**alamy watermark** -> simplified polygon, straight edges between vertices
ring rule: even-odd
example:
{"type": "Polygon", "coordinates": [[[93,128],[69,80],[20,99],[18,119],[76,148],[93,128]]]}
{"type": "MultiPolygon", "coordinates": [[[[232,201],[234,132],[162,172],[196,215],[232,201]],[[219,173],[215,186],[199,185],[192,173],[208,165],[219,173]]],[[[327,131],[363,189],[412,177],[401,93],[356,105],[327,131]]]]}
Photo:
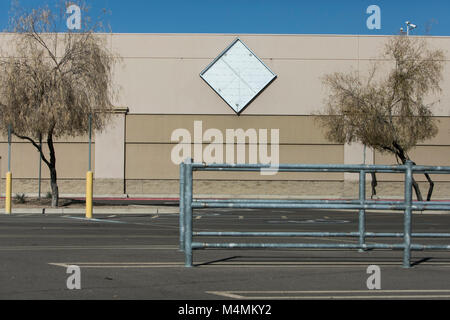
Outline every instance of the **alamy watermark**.
{"type": "Polygon", "coordinates": [[[80,7],[74,4],[73,4],[69,6],[68,5],[66,12],[69,16],[70,15],[67,19],[66,24],[68,29],[71,30],[81,30],[81,11],[80,7]]]}
{"type": "Polygon", "coordinates": [[[369,265],[367,269],[366,273],[370,275],[366,282],[367,288],[370,290],[380,290],[381,288],[381,270],[379,266],[375,265],[369,265]]]}
{"type": "Polygon", "coordinates": [[[176,146],[172,148],[171,155],[171,159],[174,164],[178,165],[188,158],[193,158],[194,162],[203,163],[252,164],[261,164],[270,166],[261,169],[261,175],[273,175],[278,172],[279,164],[279,129],[270,129],[270,144],[269,141],[269,133],[268,129],[226,129],[224,134],[221,130],[214,128],[210,128],[203,132],[203,121],[194,121],[194,135],[192,136],[190,131],[184,128],[180,128],[173,131],[171,137],[171,142],[177,142],[176,146]]]}
{"type": "Polygon", "coordinates": [[[366,19],[366,25],[369,30],[375,30],[373,29],[380,30],[381,28],[381,10],[379,6],[377,5],[371,5],[367,8],[366,13],[371,15],[366,19]]]}
{"type": "Polygon", "coordinates": [[[81,288],[81,270],[79,266],[75,265],[71,265],[67,267],[66,273],[71,275],[67,278],[66,284],[68,290],[80,290],[81,288]]]}

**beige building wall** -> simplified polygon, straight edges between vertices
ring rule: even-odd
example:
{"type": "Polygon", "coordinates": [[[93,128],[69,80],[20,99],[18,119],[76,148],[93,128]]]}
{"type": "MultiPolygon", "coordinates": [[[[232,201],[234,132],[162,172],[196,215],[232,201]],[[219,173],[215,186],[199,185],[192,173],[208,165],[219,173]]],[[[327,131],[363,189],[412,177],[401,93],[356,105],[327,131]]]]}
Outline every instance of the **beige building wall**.
{"type": "MultiPolygon", "coordinates": [[[[75,138],[66,138],[58,139],[55,143],[55,152],[57,156],[57,161],[56,165],[61,194],[75,194],[84,193],[84,178],[88,169],[89,161],[89,146],[87,137],[77,137],[75,138]]],[[[29,143],[13,137],[11,147],[11,171],[13,175],[13,194],[20,193],[38,193],[39,161],[39,154],[36,149],[29,143]]],[[[1,172],[2,182],[0,189],[4,193],[4,181],[8,167],[8,138],[3,136],[0,139],[1,172]]],[[[47,165],[42,160],[41,167],[41,192],[43,196],[50,191],[50,177],[47,165]]],[[[93,140],[92,147],[92,167],[95,171],[95,140],[93,140]]],[[[48,155],[48,148],[43,141],[43,147],[44,153],[48,155]]]]}
{"type": "MultiPolygon", "coordinates": [[[[178,167],[171,159],[171,152],[178,143],[170,138],[175,129],[186,129],[193,135],[194,121],[202,121],[203,129],[216,128],[225,135],[226,129],[280,129],[280,163],[343,163],[354,164],[363,162],[363,146],[356,144],[343,146],[331,143],[325,139],[323,131],[315,120],[317,114],[324,111],[324,102],[327,93],[320,80],[323,75],[337,71],[356,71],[364,74],[372,62],[378,60],[387,36],[304,35],[162,34],[113,34],[104,36],[109,46],[122,60],[114,69],[115,82],[120,90],[119,98],[115,103],[122,111],[114,116],[111,125],[102,133],[96,133],[93,165],[95,172],[96,194],[176,194],[178,190],[178,167]],[[276,80],[269,86],[238,116],[199,76],[200,72],[230,44],[238,36],[277,76],[276,80]]],[[[242,179],[242,191],[266,194],[293,192],[314,192],[328,191],[330,185],[343,190],[343,181],[351,183],[356,177],[351,174],[284,174],[262,177],[256,174],[216,173],[198,173],[198,192],[224,189],[237,191],[227,184],[242,179]],[[220,186],[214,189],[211,184],[215,182],[220,186]],[[323,190],[318,187],[322,182],[323,190]]],[[[421,144],[410,153],[416,163],[450,165],[450,90],[450,70],[447,62],[444,73],[443,92],[433,110],[439,122],[440,131],[437,137],[421,144]]],[[[60,140],[57,146],[59,178],[69,183],[60,189],[66,193],[84,192],[84,179],[87,168],[87,144],[85,138],[71,140],[60,140]]],[[[13,177],[26,181],[36,181],[38,155],[25,143],[13,143],[13,177]]],[[[366,149],[366,164],[396,164],[392,157],[366,149]]],[[[444,49],[449,60],[450,37],[428,37],[431,46],[444,49]]],[[[4,178],[7,158],[6,139],[0,141],[1,171],[4,178]]],[[[379,181],[401,181],[400,177],[380,174],[379,181]]],[[[450,176],[435,176],[436,181],[450,182],[450,176]]],[[[8,36],[4,34],[0,38],[1,45],[8,36]]]]}
{"type": "MultiPolygon", "coordinates": [[[[135,180],[162,179],[178,179],[179,171],[178,166],[172,162],[171,152],[179,142],[171,140],[172,133],[179,128],[188,129],[193,140],[194,134],[194,121],[201,121],[203,133],[209,129],[214,128],[219,130],[225,138],[227,129],[240,129],[246,130],[254,128],[259,135],[259,129],[279,129],[280,134],[279,141],[279,163],[342,163],[344,159],[343,150],[343,145],[333,144],[325,140],[322,129],[316,125],[315,117],[309,116],[263,116],[245,115],[238,117],[234,115],[127,115],[127,122],[126,147],[127,153],[126,178],[135,180]]],[[[253,173],[223,173],[203,172],[198,174],[198,178],[209,179],[221,179],[232,180],[236,179],[253,180],[342,180],[343,174],[322,174],[300,173],[292,174],[280,173],[273,176],[263,176],[253,173]]],[[[248,162],[249,154],[249,141],[246,140],[246,162],[248,162]]],[[[204,153],[209,143],[205,143],[202,148],[204,153]]],[[[191,156],[195,157],[193,143],[191,156]]],[[[224,162],[226,151],[223,146],[224,162]]],[[[235,147],[235,159],[238,151],[235,147]]]]}

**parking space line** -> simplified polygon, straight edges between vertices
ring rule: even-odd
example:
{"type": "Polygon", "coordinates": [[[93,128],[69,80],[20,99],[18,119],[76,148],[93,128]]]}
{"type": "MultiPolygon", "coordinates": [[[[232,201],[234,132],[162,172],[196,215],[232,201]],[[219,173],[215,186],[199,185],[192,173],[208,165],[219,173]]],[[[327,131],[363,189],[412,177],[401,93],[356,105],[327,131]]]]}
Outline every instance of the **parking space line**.
{"type": "Polygon", "coordinates": [[[82,268],[152,268],[173,267],[183,267],[185,263],[177,262],[163,262],[165,263],[157,262],[84,262],[65,263],[47,263],[50,265],[62,267],[66,268],[71,265],[76,265],[82,268]]]}
{"type": "Polygon", "coordinates": [[[225,291],[207,291],[204,293],[206,293],[223,297],[237,299],[244,299],[244,297],[240,295],[235,294],[225,291]]]}
{"type": "Polygon", "coordinates": [[[81,217],[67,216],[63,216],[64,218],[68,218],[72,219],[85,221],[92,222],[103,222],[112,223],[123,224],[127,224],[127,222],[115,220],[102,219],[90,218],[81,217]]]}
{"type": "MultiPolygon", "coordinates": [[[[302,268],[306,269],[313,268],[331,268],[335,269],[340,268],[360,268],[372,264],[369,262],[289,262],[223,262],[211,263],[207,261],[195,263],[196,268],[302,268]]],[[[49,265],[61,266],[78,265],[85,268],[149,268],[172,267],[184,267],[184,262],[80,262],[76,263],[62,262],[50,262],[49,265]]],[[[399,262],[376,262],[377,265],[394,266],[399,266],[399,262]]],[[[435,264],[441,267],[450,266],[450,263],[437,263],[435,264]]]]}
{"type": "MultiPolygon", "coordinates": [[[[248,268],[319,268],[346,268],[353,267],[355,268],[366,267],[369,265],[374,264],[382,266],[401,266],[401,262],[386,261],[348,262],[337,262],[334,261],[330,262],[233,262],[203,263],[196,263],[197,267],[225,267],[248,268]]],[[[450,262],[428,262],[427,265],[429,266],[450,267],[450,262]]]]}
{"type": "Polygon", "coordinates": [[[265,300],[273,300],[280,299],[284,300],[303,299],[386,299],[423,299],[450,298],[450,290],[328,290],[322,291],[206,291],[206,293],[228,298],[254,300],[258,299],[265,300]]]}
{"type": "Polygon", "coordinates": [[[112,246],[6,246],[0,247],[0,251],[35,251],[58,250],[178,250],[180,246],[162,245],[153,245],[131,246],[116,246],[110,245],[112,246]]]}

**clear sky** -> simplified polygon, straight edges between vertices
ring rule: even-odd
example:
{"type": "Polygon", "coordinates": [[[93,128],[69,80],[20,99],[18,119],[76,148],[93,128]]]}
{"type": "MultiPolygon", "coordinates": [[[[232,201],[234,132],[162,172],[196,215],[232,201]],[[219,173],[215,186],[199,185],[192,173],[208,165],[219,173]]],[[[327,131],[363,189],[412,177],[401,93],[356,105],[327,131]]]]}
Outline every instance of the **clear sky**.
{"type": "MultiPolygon", "coordinates": [[[[251,33],[274,34],[380,34],[387,35],[399,33],[400,27],[405,27],[405,21],[409,20],[419,27],[411,33],[418,35],[450,36],[450,0],[407,0],[403,1],[393,0],[311,0],[307,1],[299,0],[85,0],[91,7],[91,14],[97,17],[104,7],[112,13],[105,19],[115,33],[231,33],[236,34],[251,33]],[[371,15],[365,12],[370,5],[377,5],[381,11],[381,22],[380,29],[368,29],[366,22],[371,15]]],[[[0,29],[4,31],[7,26],[11,0],[0,0],[0,29]]],[[[52,4],[56,0],[18,0],[25,6],[38,6],[42,4],[52,4]]]]}

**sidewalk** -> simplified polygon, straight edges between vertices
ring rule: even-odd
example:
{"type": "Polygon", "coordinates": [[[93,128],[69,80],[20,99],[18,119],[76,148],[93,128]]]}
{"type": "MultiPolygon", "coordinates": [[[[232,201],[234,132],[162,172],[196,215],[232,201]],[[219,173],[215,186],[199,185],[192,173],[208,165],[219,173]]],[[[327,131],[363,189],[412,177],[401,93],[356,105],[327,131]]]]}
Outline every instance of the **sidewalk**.
{"type": "MultiPolygon", "coordinates": [[[[93,208],[93,215],[100,214],[178,214],[179,212],[178,207],[156,206],[146,206],[141,208],[131,207],[107,208],[93,208]]],[[[12,214],[41,214],[64,215],[68,214],[71,215],[85,215],[85,208],[16,208],[12,207],[12,214]]]]}
{"type": "MultiPolygon", "coordinates": [[[[100,195],[94,198],[93,214],[179,214],[179,195],[175,194],[168,194],[166,195],[100,195]]],[[[25,203],[19,204],[13,201],[12,210],[12,214],[26,214],[85,215],[85,200],[84,195],[76,194],[71,195],[67,194],[61,196],[60,201],[60,207],[56,208],[52,208],[49,204],[50,199],[42,199],[43,203],[37,203],[38,199],[29,194],[25,203]]],[[[299,199],[299,196],[261,195],[222,195],[196,195],[196,198],[223,199],[241,198],[252,199],[299,199]]],[[[303,196],[302,199],[318,199],[335,200],[340,198],[333,196],[324,197],[303,196]]],[[[448,214],[448,211],[426,211],[424,212],[414,212],[420,214],[448,214]]],[[[0,212],[4,210],[4,196],[0,200],[0,212]]],[[[402,200],[402,197],[390,197],[390,199],[377,199],[380,200],[402,200]]],[[[447,199],[436,199],[433,201],[450,201],[447,199]]],[[[366,210],[366,212],[375,212],[381,210],[366,210]]]]}
{"type": "MultiPolygon", "coordinates": [[[[126,196],[108,195],[101,195],[93,199],[93,214],[158,214],[179,213],[178,204],[178,195],[173,195],[169,197],[135,197],[131,198],[126,196]]],[[[60,207],[56,208],[51,207],[51,200],[42,198],[39,202],[37,195],[27,194],[24,203],[19,203],[13,197],[12,210],[12,214],[56,214],[63,215],[68,214],[85,215],[85,200],[84,195],[76,194],[63,194],[60,198],[60,207]]],[[[0,210],[4,212],[4,197],[0,197],[0,210]]]]}

